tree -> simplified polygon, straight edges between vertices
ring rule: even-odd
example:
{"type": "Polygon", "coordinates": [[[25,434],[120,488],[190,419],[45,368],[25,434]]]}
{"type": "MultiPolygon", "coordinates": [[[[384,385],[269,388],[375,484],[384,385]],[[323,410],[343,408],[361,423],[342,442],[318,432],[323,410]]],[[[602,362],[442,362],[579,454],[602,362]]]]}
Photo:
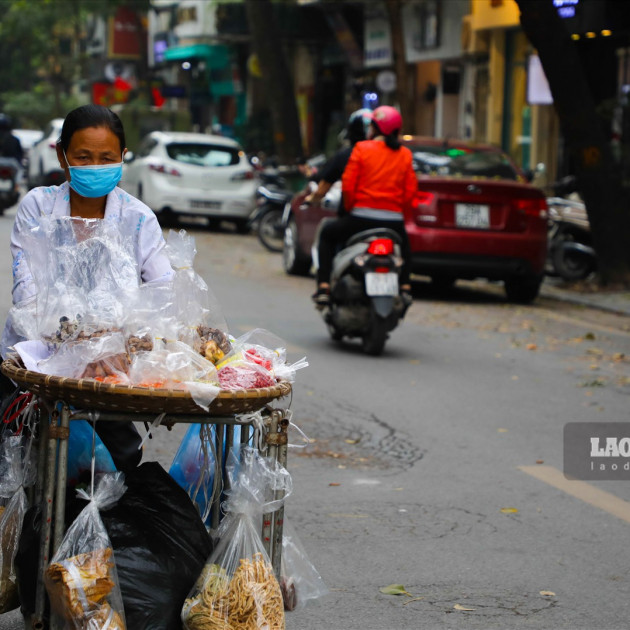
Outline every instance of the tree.
{"type": "Polygon", "coordinates": [[[571,39],[551,0],[516,0],[521,13],[520,19],[523,30],[538,53],[550,87],[563,134],[576,169],[579,191],[585,202],[599,263],[599,279],[602,284],[622,284],[630,287],[630,190],[622,184],[622,172],[620,164],[614,160],[610,142],[599,118],[587,78],[582,69],[576,45],[571,39]]]}
{"type": "Polygon", "coordinates": [[[267,105],[269,109],[276,151],[280,160],[285,164],[293,163],[295,159],[303,155],[300,126],[292,79],[288,67],[278,29],[274,18],[272,0],[245,0],[248,21],[252,42],[252,48],[258,58],[267,105]]]}

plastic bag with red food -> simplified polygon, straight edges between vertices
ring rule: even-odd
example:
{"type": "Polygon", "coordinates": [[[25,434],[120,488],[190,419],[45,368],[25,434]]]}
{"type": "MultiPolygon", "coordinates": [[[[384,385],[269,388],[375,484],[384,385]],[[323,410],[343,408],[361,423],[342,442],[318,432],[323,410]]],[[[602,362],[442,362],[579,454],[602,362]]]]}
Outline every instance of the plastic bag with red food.
{"type": "Polygon", "coordinates": [[[222,389],[233,390],[271,387],[275,386],[276,381],[271,372],[259,364],[245,360],[236,360],[228,362],[218,370],[218,377],[220,385],[222,389]]]}

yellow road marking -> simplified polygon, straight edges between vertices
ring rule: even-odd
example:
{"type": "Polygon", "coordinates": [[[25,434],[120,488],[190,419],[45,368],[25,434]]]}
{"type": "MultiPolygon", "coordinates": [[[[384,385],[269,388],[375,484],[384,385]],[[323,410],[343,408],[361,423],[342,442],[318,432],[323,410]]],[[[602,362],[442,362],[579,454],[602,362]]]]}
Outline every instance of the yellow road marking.
{"type": "Polygon", "coordinates": [[[535,466],[521,466],[517,468],[522,471],[587,503],[605,511],[625,521],[630,523],[630,503],[606,491],[598,489],[594,486],[583,481],[567,479],[562,472],[553,467],[544,465],[535,466]]]}

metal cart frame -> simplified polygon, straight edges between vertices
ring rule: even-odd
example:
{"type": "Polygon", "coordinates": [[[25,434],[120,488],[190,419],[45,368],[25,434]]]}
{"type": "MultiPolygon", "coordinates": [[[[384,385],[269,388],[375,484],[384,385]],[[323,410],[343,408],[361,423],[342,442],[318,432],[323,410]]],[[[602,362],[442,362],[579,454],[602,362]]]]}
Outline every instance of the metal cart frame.
{"type": "MultiPolygon", "coordinates": [[[[40,427],[37,478],[33,500],[42,507],[42,528],[40,540],[35,613],[30,619],[30,627],[36,630],[43,630],[46,599],[44,573],[51,559],[61,543],[65,530],[64,514],[66,494],[68,444],[70,422],[74,419],[85,419],[89,410],[73,411],[64,400],[52,401],[40,397],[40,427]]],[[[251,437],[258,444],[262,444],[262,452],[286,468],[289,418],[288,412],[284,409],[275,409],[267,405],[261,411],[262,425],[254,425],[251,420],[240,419],[238,413],[226,415],[167,413],[159,425],[169,427],[179,423],[216,424],[216,471],[222,470],[223,443],[227,451],[234,442],[234,425],[241,425],[240,443],[248,443],[251,437]]],[[[271,560],[276,575],[280,576],[284,507],[263,516],[262,537],[265,548],[271,560]]],[[[117,412],[94,410],[97,421],[118,421],[153,422],[157,414],[134,412],[117,412]]],[[[211,528],[216,529],[220,520],[220,508],[221,492],[212,497],[210,516],[211,528]]],[[[53,614],[51,616],[50,630],[57,630],[53,614]]],[[[283,491],[276,491],[275,499],[282,499],[283,491]]],[[[223,488],[227,487],[227,479],[223,479],[223,488]]]]}

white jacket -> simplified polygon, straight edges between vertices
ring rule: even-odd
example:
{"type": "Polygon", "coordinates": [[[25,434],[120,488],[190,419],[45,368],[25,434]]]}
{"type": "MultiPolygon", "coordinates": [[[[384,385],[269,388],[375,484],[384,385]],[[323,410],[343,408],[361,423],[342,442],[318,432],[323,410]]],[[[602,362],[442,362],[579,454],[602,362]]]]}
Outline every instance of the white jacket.
{"type": "MultiPolygon", "coordinates": [[[[172,277],[173,271],[164,249],[165,241],[155,214],[149,207],[117,186],[107,197],[104,220],[119,223],[122,234],[133,234],[134,251],[142,282],[164,281],[172,277]]],[[[35,299],[37,288],[24,254],[23,248],[25,235],[38,225],[42,216],[62,217],[70,215],[70,185],[66,182],[59,186],[39,187],[32,190],[24,197],[18,208],[11,236],[11,250],[13,258],[13,279],[12,298],[14,307],[22,307],[35,299]]],[[[10,314],[5,325],[0,350],[4,357],[8,347],[21,340],[20,336],[14,333],[10,314]]]]}

